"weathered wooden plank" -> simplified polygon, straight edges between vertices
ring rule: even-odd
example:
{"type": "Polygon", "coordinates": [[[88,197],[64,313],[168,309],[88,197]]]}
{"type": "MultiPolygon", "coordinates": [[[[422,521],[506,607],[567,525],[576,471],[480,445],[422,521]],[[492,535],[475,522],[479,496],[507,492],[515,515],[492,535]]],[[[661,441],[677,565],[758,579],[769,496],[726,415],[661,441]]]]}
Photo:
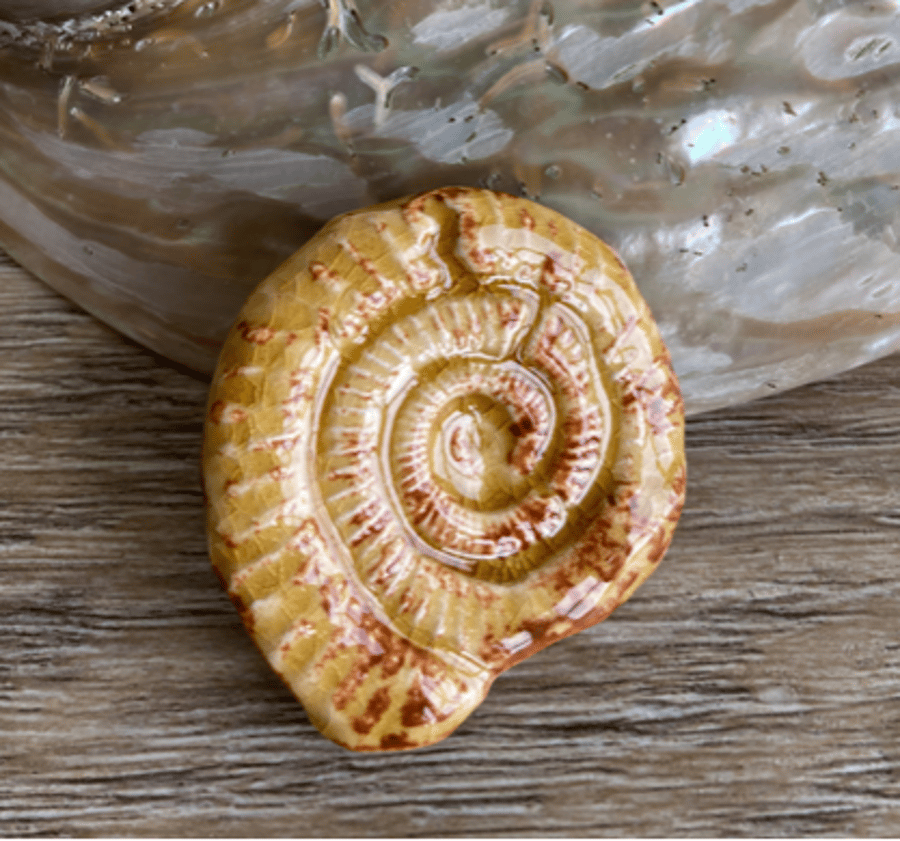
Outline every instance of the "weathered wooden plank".
{"type": "Polygon", "coordinates": [[[900,833],[900,492],[900,357],[884,360],[836,379],[689,422],[689,502],[670,554],[657,573],[609,622],[543,652],[500,678],[485,704],[452,738],[428,750],[389,756],[355,756],[321,739],[254,650],[207,565],[197,461],[206,385],[112,333],[7,262],[0,265],[0,654],[0,826],[1,834],[252,835],[895,835],[900,833]]]}

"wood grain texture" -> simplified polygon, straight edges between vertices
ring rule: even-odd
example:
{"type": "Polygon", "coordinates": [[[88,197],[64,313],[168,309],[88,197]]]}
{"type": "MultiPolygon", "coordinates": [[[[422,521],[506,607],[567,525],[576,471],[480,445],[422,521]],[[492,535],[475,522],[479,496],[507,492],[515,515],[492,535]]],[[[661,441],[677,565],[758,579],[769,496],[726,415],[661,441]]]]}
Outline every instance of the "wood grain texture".
{"type": "Polygon", "coordinates": [[[309,836],[608,835],[897,835],[900,831],[900,357],[889,358],[838,378],[746,406],[695,418],[688,424],[689,501],[669,555],[648,583],[608,621],[530,659],[499,679],[484,705],[449,740],[415,753],[354,756],[320,737],[253,647],[207,564],[198,460],[206,384],[114,334],[7,262],[0,266],[0,722],[0,834],[309,836]]]}

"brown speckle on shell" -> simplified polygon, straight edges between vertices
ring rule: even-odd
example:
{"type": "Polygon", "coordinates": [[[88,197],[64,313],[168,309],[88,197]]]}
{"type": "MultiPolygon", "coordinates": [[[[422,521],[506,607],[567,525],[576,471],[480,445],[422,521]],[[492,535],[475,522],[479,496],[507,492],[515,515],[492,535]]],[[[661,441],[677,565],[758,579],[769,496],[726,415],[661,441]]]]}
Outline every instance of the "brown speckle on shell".
{"type": "Polygon", "coordinates": [[[482,700],[497,674],[546,645],[605,618],[653,569],[669,544],[684,496],[683,405],[666,350],[627,270],[603,243],[562,216],[529,201],[487,191],[451,188],[345,215],[333,221],[255,290],[223,349],[207,422],[204,463],[212,560],[258,646],[328,738],[355,750],[396,750],[431,744],[452,732],[482,700]]]}

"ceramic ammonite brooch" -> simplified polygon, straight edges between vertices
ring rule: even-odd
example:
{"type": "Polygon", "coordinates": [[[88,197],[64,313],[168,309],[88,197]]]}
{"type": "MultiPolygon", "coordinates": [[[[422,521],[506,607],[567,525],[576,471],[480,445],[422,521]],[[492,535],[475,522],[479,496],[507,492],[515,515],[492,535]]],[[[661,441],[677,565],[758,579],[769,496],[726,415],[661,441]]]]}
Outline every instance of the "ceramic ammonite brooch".
{"type": "Polygon", "coordinates": [[[203,456],[212,560],[255,642],[325,736],[354,750],[395,750],[432,744],[450,733],[481,703],[496,675],[539,649],[602,620],[650,574],[669,544],[684,498],[683,405],[667,352],[627,270],[602,241],[557,213],[526,200],[483,190],[447,188],[338,217],[263,282],[249,298],[222,351],[210,401],[203,456]]]}

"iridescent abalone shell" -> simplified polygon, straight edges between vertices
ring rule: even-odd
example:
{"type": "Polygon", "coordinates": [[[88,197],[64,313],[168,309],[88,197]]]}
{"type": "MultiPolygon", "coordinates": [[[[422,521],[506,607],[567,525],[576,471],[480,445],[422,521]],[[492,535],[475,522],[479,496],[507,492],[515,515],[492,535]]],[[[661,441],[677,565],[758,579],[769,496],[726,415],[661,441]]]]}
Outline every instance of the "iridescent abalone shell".
{"type": "Polygon", "coordinates": [[[335,214],[449,184],[483,186],[531,197],[585,226],[613,246],[631,269],[672,353],[689,412],[732,403],[827,375],[900,346],[900,5],[894,0],[342,0],[0,0],[0,244],[50,284],[135,338],[175,360],[210,372],[229,326],[249,291],[335,214]]]}

